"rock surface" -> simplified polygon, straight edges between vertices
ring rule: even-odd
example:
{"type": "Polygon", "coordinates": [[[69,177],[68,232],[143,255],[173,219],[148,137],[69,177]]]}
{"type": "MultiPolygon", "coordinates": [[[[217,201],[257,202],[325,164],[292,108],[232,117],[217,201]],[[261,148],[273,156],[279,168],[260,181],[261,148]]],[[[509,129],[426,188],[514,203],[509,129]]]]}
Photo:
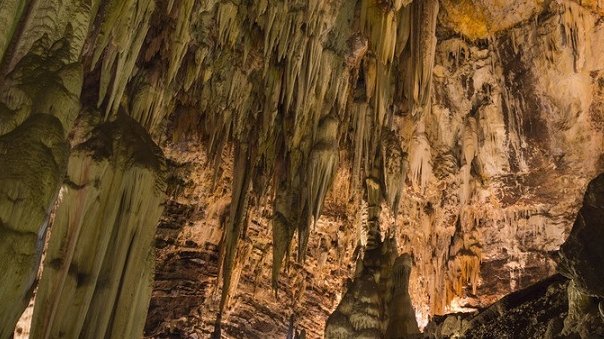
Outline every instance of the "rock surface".
{"type": "Polygon", "coordinates": [[[604,298],[604,273],[601,266],[604,262],[604,228],[604,175],[603,173],[589,183],[582,206],[568,238],[562,246],[560,253],[560,268],[564,274],[574,281],[576,286],[582,293],[596,297],[604,298]]]}
{"type": "MultiPolygon", "coordinates": [[[[117,229],[97,216],[87,224],[73,221],[81,205],[99,193],[99,204],[137,225],[149,241],[162,205],[162,186],[150,171],[131,165],[149,160],[125,151],[108,163],[67,149],[90,139],[89,130],[74,127],[74,122],[90,119],[105,127],[127,115],[145,133],[148,146],[159,145],[169,162],[168,201],[156,235],[158,265],[145,333],[154,337],[208,337],[212,332],[227,337],[280,337],[304,331],[307,338],[321,337],[327,317],[338,305],[360,253],[376,244],[376,239],[395,238],[398,253],[410,253],[413,264],[408,289],[420,327],[432,316],[484,307],[555,272],[552,256],[569,234],[588,181],[604,169],[604,25],[602,1],[390,0],[256,0],[112,0],[36,1],[5,0],[0,3],[0,16],[7,29],[0,33],[0,251],[0,271],[9,273],[0,277],[0,339],[10,335],[33,290],[49,223],[57,216],[57,232],[48,238],[49,245],[62,243],[60,235],[85,225],[86,242],[79,241],[76,231],[67,242],[75,253],[86,253],[71,270],[71,251],[61,251],[46,264],[64,273],[39,286],[59,286],[67,291],[86,289],[86,276],[76,273],[102,253],[80,244],[101,243],[108,233],[96,232],[100,226],[117,229]],[[64,173],[98,179],[82,198],[64,173]],[[119,199],[107,190],[130,194],[131,199],[119,199]],[[58,199],[61,186],[68,199],[58,199]]],[[[137,314],[107,323],[128,322],[127,328],[140,330],[149,294],[147,261],[139,279],[120,280],[120,268],[104,270],[115,283],[111,290],[140,291],[140,298],[118,297],[115,314],[137,314]]],[[[590,278],[569,285],[568,302],[578,315],[592,312],[595,303],[584,294],[600,295],[590,278]]],[[[68,328],[77,329],[81,314],[52,319],[61,307],[55,300],[53,309],[36,326],[64,321],[68,328]]],[[[94,139],[99,149],[132,141],[126,136],[94,139]]],[[[148,241],[135,250],[142,259],[151,247],[148,241]]],[[[567,317],[563,326],[570,331],[579,318],[567,317]]],[[[117,238],[129,239],[129,227],[121,227],[117,238]]],[[[131,252],[118,246],[110,253],[121,256],[131,252]]]]}
{"type": "MultiPolygon", "coordinates": [[[[527,287],[556,272],[552,256],[568,235],[587,183],[603,166],[600,82],[602,66],[597,55],[604,49],[601,23],[594,11],[571,2],[540,4],[529,2],[511,6],[521,19],[491,30],[488,39],[471,41],[457,34],[461,29],[443,16],[449,4],[442,2],[437,34],[431,110],[420,116],[395,114],[392,119],[404,153],[406,185],[400,199],[399,216],[395,218],[386,211],[382,231],[396,235],[400,251],[414,254],[414,266],[409,288],[420,324],[425,325],[429,316],[486,307],[508,293],[527,287]]],[[[341,290],[343,281],[351,275],[357,238],[365,236],[357,231],[366,207],[359,208],[345,196],[355,187],[348,183],[353,171],[346,168],[351,159],[341,157],[333,188],[326,198],[322,216],[309,239],[308,261],[304,268],[306,286],[325,284],[321,289],[306,289],[294,307],[274,324],[280,336],[285,334],[292,312],[299,327],[306,329],[308,338],[320,337],[325,317],[338,303],[333,293],[341,290]]],[[[200,189],[213,179],[213,167],[205,154],[194,157],[190,153],[203,153],[203,143],[181,140],[168,145],[173,160],[181,166],[193,166],[190,172],[203,174],[182,175],[180,180],[190,185],[174,200],[197,211],[181,221],[181,231],[160,232],[161,243],[171,242],[164,250],[174,258],[187,251],[186,242],[193,241],[199,254],[218,261],[222,225],[212,205],[228,206],[232,152],[226,152],[219,173],[225,181],[207,192],[200,189]],[[209,212],[215,221],[205,221],[209,212]]],[[[245,319],[251,314],[276,319],[274,305],[278,304],[272,293],[258,294],[254,286],[269,286],[271,234],[265,229],[271,214],[269,209],[263,218],[249,224],[250,235],[242,241],[254,244],[249,261],[241,263],[243,269],[232,296],[238,303],[231,304],[223,322],[223,335],[237,337],[245,333],[257,333],[245,319]]],[[[147,322],[149,336],[184,330],[178,323],[202,324],[198,333],[210,333],[217,311],[216,289],[209,282],[203,304],[191,307],[190,317],[183,313],[159,323],[147,322]]],[[[177,288],[169,298],[166,287],[156,291],[152,311],[162,315],[162,305],[190,295],[186,288],[177,288]]],[[[207,272],[202,266],[193,271],[203,275],[200,281],[217,281],[219,263],[214,260],[207,272]]],[[[295,290],[297,280],[288,278],[280,290],[295,290]]],[[[493,8],[497,15],[502,16],[509,10],[493,8]]],[[[184,112],[177,119],[190,119],[184,112]]]]}
{"type": "Polygon", "coordinates": [[[600,268],[604,263],[604,257],[596,253],[601,251],[601,246],[595,245],[602,241],[600,231],[603,219],[599,215],[604,194],[603,185],[604,175],[601,174],[589,183],[584,200],[569,237],[560,250],[560,269],[568,278],[558,274],[529,287],[510,294],[488,307],[473,314],[461,314],[438,317],[429,324],[426,333],[433,338],[467,337],[540,338],[572,337],[591,338],[604,336],[604,315],[601,311],[601,296],[597,292],[604,282],[604,277],[599,275],[600,268]]]}

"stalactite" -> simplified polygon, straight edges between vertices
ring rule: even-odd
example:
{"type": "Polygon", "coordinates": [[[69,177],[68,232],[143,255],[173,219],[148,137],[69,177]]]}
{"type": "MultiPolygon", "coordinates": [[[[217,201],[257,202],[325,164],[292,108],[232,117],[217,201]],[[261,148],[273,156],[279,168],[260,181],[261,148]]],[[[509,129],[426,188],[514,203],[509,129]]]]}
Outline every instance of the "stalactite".
{"type": "Polygon", "coordinates": [[[481,246],[475,234],[476,228],[469,231],[464,230],[461,226],[461,222],[459,221],[450,246],[449,245],[447,268],[448,275],[446,280],[447,286],[445,293],[444,305],[449,305],[454,297],[463,295],[462,289],[469,284],[472,288],[472,293],[475,294],[479,279],[481,256],[481,246]]]}
{"type": "Polygon", "coordinates": [[[354,144],[354,149],[352,171],[352,186],[355,191],[360,190],[361,186],[362,160],[368,158],[367,151],[366,133],[365,131],[367,123],[368,108],[366,103],[353,103],[350,108],[353,121],[354,137],[353,136],[354,144]]]}
{"type": "Polygon", "coordinates": [[[563,12],[560,16],[560,23],[562,30],[563,41],[570,46],[571,46],[574,58],[574,66],[575,72],[580,72],[586,67],[586,59],[591,49],[591,38],[589,32],[589,27],[593,27],[593,20],[591,16],[586,14],[584,9],[579,4],[572,2],[563,2],[563,12]]]}
{"type": "Polygon", "coordinates": [[[408,49],[404,52],[403,57],[406,62],[405,72],[408,72],[405,78],[403,89],[403,95],[407,105],[405,109],[414,115],[425,109],[430,109],[432,74],[436,45],[436,37],[435,33],[439,6],[439,2],[435,0],[426,1],[413,2],[408,24],[411,28],[403,28],[409,31],[408,49]]]}
{"type": "Polygon", "coordinates": [[[309,204],[314,222],[316,222],[320,216],[324,198],[333,181],[338,165],[338,149],[337,145],[338,121],[333,116],[326,116],[320,123],[317,131],[316,142],[311,151],[309,169],[310,182],[309,189],[309,204]]]}
{"type": "MultiPolygon", "coordinates": [[[[177,18],[176,26],[170,40],[171,44],[168,50],[171,51],[167,73],[167,83],[170,84],[174,79],[181,66],[191,39],[190,30],[192,12],[195,1],[193,0],[178,1],[179,7],[175,14],[177,18]]],[[[172,9],[170,5],[169,11],[170,13],[172,9]]]]}
{"type": "Polygon", "coordinates": [[[274,204],[273,231],[273,260],[272,281],[273,287],[277,292],[279,277],[284,260],[287,263],[294,234],[298,232],[298,259],[302,260],[302,251],[306,251],[311,214],[308,210],[307,199],[303,192],[306,191],[301,180],[300,176],[290,175],[289,173],[296,170],[296,167],[292,168],[278,168],[285,173],[278,172],[280,176],[277,177],[278,183],[274,204]]]}
{"type": "Polygon", "coordinates": [[[463,206],[470,201],[472,191],[471,186],[472,173],[471,175],[472,164],[477,154],[479,145],[478,146],[477,126],[475,118],[470,117],[467,122],[464,129],[462,139],[463,154],[462,156],[463,164],[461,168],[462,175],[462,179],[460,194],[460,202],[463,206]]]}
{"type": "Polygon", "coordinates": [[[239,32],[237,25],[236,17],[238,13],[238,6],[229,2],[225,2],[218,5],[217,13],[218,31],[218,39],[220,44],[223,45],[233,47],[238,38],[239,32]]]}
{"type": "Polygon", "coordinates": [[[427,187],[427,184],[433,175],[432,168],[432,152],[431,147],[426,135],[424,126],[421,122],[416,125],[412,140],[409,146],[409,176],[412,183],[424,189],[427,187]]]}
{"type": "Polygon", "coordinates": [[[386,201],[396,216],[398,210],[400,201],[405,182],[405,177],[407,173],[407,155],[402,149],[399,140],[394,133],[390,132],[384,134],[382,145],[383,173],[384,193],[386,197],[386,201]]]}
{"type": "Polygon", "coordinates": [[[224,232],[223,239],[221,271],[222,273],[223,286],[220,304],[221,312],[227,304],[230,294],[231,283],[232,275],[235,263],[235,257],[238,249],[237,247],[243,226],[247,221],[247,213],[250,182],[252,175],[252,169],[250,165],[253,161],[248,153],[249,150],[246,145],[236,146],[234,154],[235,160],[232,196],[229,219],[224,232]]]}
{"type": "Polygon", "coordinates": [[[71,158],[67,176],[69,181],[61,206],[56,212],[55,221],[44,264],[45,268],[38,287],[32,327],[32,337],[51,338],[60,336],[97,338],[102,337],[120,338],[138,336],[142,331],[150,297],[154,267],[153,242],[156,224],[162,212],[163,192],[163,162],[160,150],[153,143],[144,130],[128,117],[120,115],[117,120],[95,127],[91,133],[91,138],[76,147],[71,158]]]}
{"type": "MultiPolygon", "coordinates": [[[[497,70],[497,74],[499,75],[500,87],[502,90],[501,100],[502,98],[502,109],[504,110],[506,118],[507,140],[516,155],[516,159],[511,159],[510,163],[514,162],[518,166],[521,171],[526,171],[527,167],[527,161],[525,153],[526,136],[523,130],[523,118],[525,113],[523,100],[522,96],[515,95],[513,91],[513,86],[515,86],[514,79],[507,79],[502,70],[497,70]]],[[[488,45],[493,50],[493,56],[497,64],[504,64],[504,57],[511,57],[502,55],[503,51],[497,42],[488,45]]],[[[512,52],[517,54],[517,51],[512,52]]]]}
{"type": "Polygon", "coordinates": [[[67,165],[68,147],[66,136],[80,108],[78,99],[82,84],[82,68],[77,64],[69,64],[69,42],[66,38],[53,43],[44,38],[33,44],[32,51],[22,58],[2,84],[2,107],[0,111],[7,124],[1,129],[0,142],[0,211],[0,231],[6,235],[0,238],[0,251],[3,257],[2,271],[7,273],[0,277],[0,298],[4,301],[0,307],[0,338],[9,337],[19,316],[25,308],[31,295],[44,242],[50,210],[57,195],[67,165]]]}
{"type": "Polygon", "coordinates": [[[137,121],[144,127],[153,134],[157,134],[159,130],[160,125],[168,113],[169,102],[171,98],[167,89],[160,82],[150,83],[149,79],[152,76],[142,71],[133,79],[131,83],[136,92],[129,95],[130,99],[130,106],[129,113],[131,117],[137,121]]]}
{"type": "Polygon", "coordinates": [[[98,36],[95,41],[95,47],[92,53],[92,61],[91,66],[95,67],[101,58],[101,73],[97,106],[106,105],[106,117],[116,113],[120,104],[128,82],[131,78],[140,51],[149,28],[149,22],[152,14],[155,9],[155,2],[151,0],[138,0],[118,1],[114,0],[108,6],[107,12],[98,36]]]}

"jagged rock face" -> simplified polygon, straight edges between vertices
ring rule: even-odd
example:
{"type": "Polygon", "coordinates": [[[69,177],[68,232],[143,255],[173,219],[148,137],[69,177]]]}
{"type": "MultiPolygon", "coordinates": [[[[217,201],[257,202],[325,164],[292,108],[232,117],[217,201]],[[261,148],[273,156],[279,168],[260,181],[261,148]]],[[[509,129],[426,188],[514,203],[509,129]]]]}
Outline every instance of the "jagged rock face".
{"type": "Polygon", "coordinates": [[[473,314],[460,314],[437,318],[429,324],[426,334],[433,338],[454,337],[538,337],[542,338],[573,337],[590,338],[604,336],[604,316],[601,297],[599,290],[604,280],[598,269],[604,262],[604,257],[598,254],[602,247],[594,244],[601,242],[601,206],[604,195],[603,187],[604,175],[600,174],[588,186],[583,203],[572,230],[571,234],[560,250],[560,265],[558,269],[569,278],[557,274],[534,285],[506,296],[487,308],[473,314]]]}
{"type": "Polygon", "coordinates": [[[604,263],[604,252],[601,244],[604,239],[604,175],[602,174],[589,183],[583,203],[569,237],[561,247],[561,253],[560,264],[562,272],[574,281],[577,289],[585,294],[604,298],[604,288],[602,284],[604,277],[599,263],[604,263]]]}
{"type": "Polygon", "coordinates": [[[560,333],[563,321],[568,309],[568,303],[566,292],[569,282],[563,276],[556,275],[525,289],[512,293],[489,307],[474,314],[456,314],[438,318],[429,324],[426,330],[427,336],[431,338],[498,337],[529,338],[551,338],[560,333]]]}
{"type": "Polygon", "coordinates": [[[415,254],[419,276],[437,278],[425,282],[422,288],[429,291],[425,297],[432,314],[441,312],[457,304],[490,304],[489,297],[517,289],[553,272],[553,264],[547,255],[560,246],[568,233],[587,181],[602,168],[602,132],[594,108],[602,104],[593,96],[599,91],[600,67],[596,51],[601,49],[601,38],[592,13],[572,3],[553,5],[540,15],[536,25],[531,21],[499,34],[487,41],[468,42],[443,31],[437,50],[434,84],[434,104],[431,112],[418,122],[403,120],[402,125],[407,127],[407,139],[411,184],[406,196],[411,197],[402,208],[405,227],[401,233],[406,235],[398,241],[415,254]],[[465,295],[475,300],[458,300],[465,295]],[[421,245],[430,242],[430,248],[421,245]]]}

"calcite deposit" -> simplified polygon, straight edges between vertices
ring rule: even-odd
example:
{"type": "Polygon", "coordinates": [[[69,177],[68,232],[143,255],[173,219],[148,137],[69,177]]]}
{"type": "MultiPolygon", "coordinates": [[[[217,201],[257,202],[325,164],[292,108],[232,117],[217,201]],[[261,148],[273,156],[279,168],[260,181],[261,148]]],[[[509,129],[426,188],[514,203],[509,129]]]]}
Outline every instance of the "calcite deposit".
{"type": "Polygon", "coordinates": [[[604,3],[599,0],[107,0],[0,0],[0,183],[0,339],[12,337],[53,338],[168,338],[348,338],[366,336],[391,338],[426,335],[510,336],[601,335],[602,273],[594,269],[604,264],[598,245],[601,179],[588,183],[604,171],[604,3]]]}

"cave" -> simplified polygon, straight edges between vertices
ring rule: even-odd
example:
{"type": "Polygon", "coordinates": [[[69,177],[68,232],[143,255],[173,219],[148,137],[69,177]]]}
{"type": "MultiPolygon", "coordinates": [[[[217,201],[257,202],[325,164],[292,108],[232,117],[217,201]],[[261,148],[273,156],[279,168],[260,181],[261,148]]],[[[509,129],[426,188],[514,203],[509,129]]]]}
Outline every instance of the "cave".
{"type": "Polygon", "coordinates": [[[258,338],[262,339],[451,338],[604,338],[604,0],[0,0],[0,339],[258,338]]]}

